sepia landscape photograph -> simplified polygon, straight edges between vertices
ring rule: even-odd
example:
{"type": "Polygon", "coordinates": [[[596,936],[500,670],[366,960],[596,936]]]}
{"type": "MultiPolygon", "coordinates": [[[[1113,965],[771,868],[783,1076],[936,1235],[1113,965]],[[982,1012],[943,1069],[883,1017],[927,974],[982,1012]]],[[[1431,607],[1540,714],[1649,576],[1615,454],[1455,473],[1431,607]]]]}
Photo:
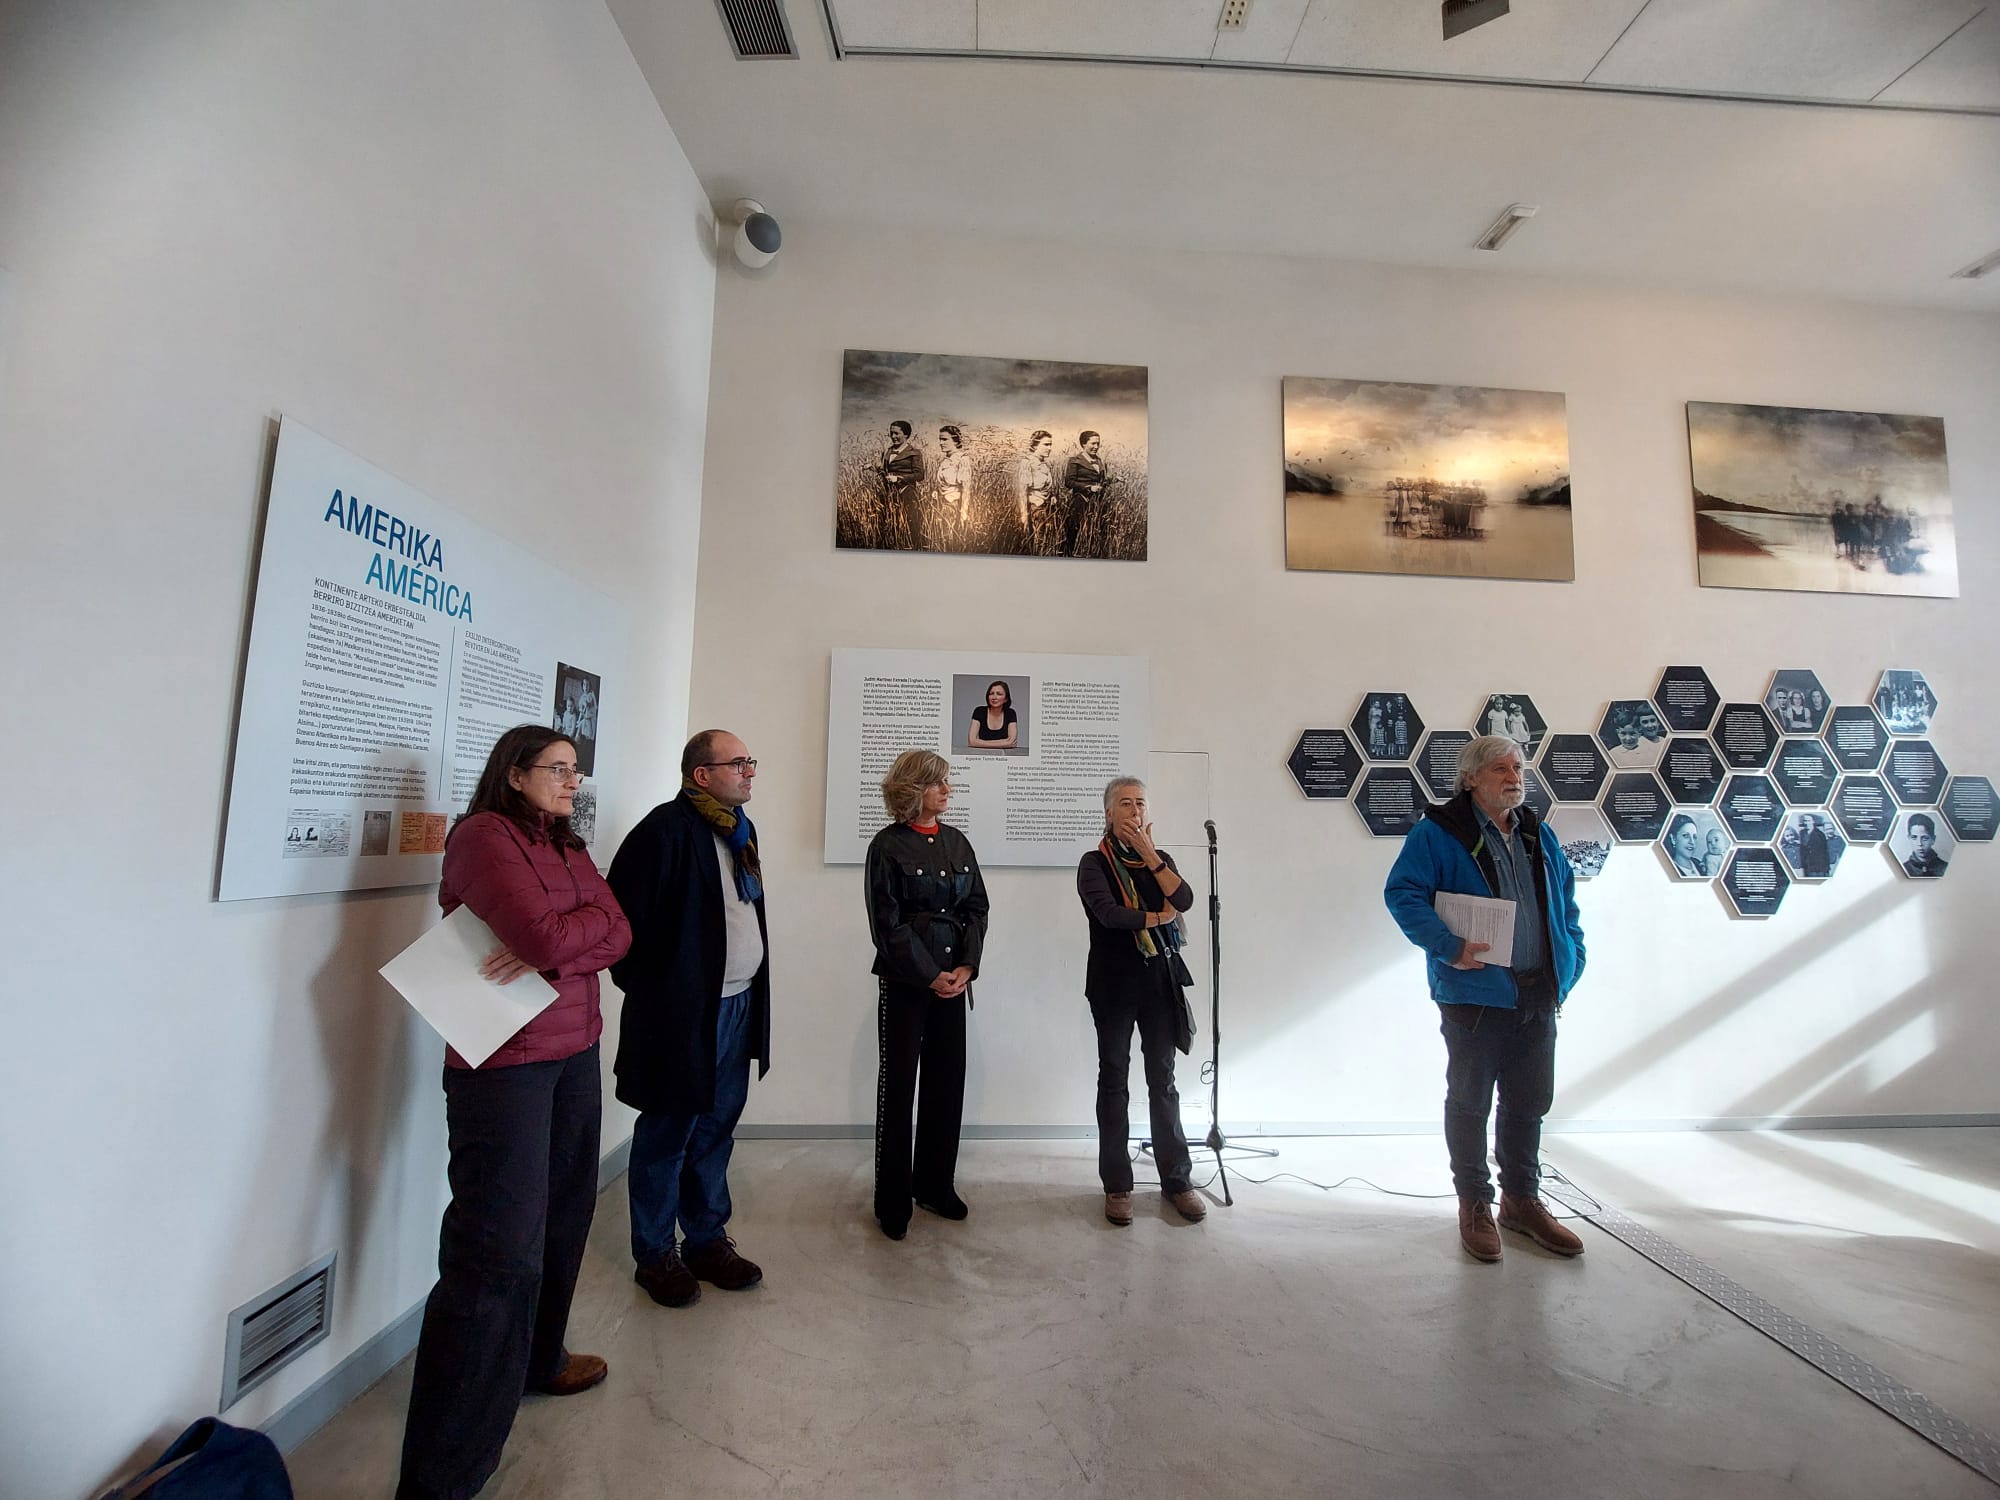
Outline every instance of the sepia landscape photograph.
{"type": "Polygon", "coordinates": [[[1716,403],[1688,402],[1687,409],[1699,580],[1702,586],[1947,597],[1959,594],[1943,420],[1934,417],[1716,403]]]}
{"type": "Polygon", "coordinates": [[[1293,569],[1567,581],[1574,578],[1566,405],[1563,393],[1460,386],[1288,377],[1283,381],[1286,562],[1293,569]]]}
{"type": "Polygon", "coordinates": [[[850,350],[844,352],[836,488],[836,547],[847,549],[1144,560],[1147,554],[1148,371],[1142,366],[850,350]]]}

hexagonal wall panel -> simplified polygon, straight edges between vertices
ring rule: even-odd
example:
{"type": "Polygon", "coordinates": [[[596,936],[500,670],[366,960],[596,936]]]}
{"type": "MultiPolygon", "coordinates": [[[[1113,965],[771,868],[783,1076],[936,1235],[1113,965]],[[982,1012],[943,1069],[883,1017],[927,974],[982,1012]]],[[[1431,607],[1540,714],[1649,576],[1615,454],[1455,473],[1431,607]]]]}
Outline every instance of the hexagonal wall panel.
{"type": "Polygon", "coordinates": [[[1899,812],[1888,840],[1889,849],[1905,876],[1914,879],[1936,879],[1944,875],[1956,850],[1956,843],[1944,821],[1934,809],[1899,812]]]}
{"type": "Polygon", "coordinates": [[[1707,731],[1721,700],[1705,670],[1695,666],[1675,666],[1665,670],[1656,684],[1653,699],[1667,727],[1679,733],[1707,731]]]}
{"type": "Polygon", "coordinates": [[[1880,764],[1888,742],[1886,729],[1872,708],[1864,705],[1844,705],[1833,708],[1823,735],[1824,741],[1842,770],[1855,771],[1875,770],[1880,764]]]}
{"type": "Polygon", "coordinates": [[[1599,805],[1619,841],[1631,843],[1647,843],[1659,837],[1672,810],[1671,799],[1656,775],[1647,771],[1630,771],[1613,774],[1599,805]]]}
{"type": "Polygon", "coordinates": [[[1675,879],[1711,879],[1720,875],[1734,845],[1724,824],[1712,809],[1684,807],[1676,809],[1666,825],[1660,843],[1675,879]]]}
{"type": "Polygon", "coordinates": [[[1598,808],[1587,804],[1563,803],[1553,808],[1547,821],[1579,879],[1590,879],[1600,873],[1614,844],[1615,835],[1608,821],[1598,808]]]}
{"type": "Polygon", "coordinates": [[[1353,804],[1370,832],[1379,837],[1401,837],[1421,819],[1428,805],[1416,776],[1407,767],[1388,765],[1372,766],[1363,777],[1353,798],[1353,804]]]}
{"type": "Polygon", "coordinates": [[[1730,859],[1723,872],[1720,887],[1739,917],[1768,917],[1776,914],[1788,890],[1790,882],[1783,863],[1777,852],[1769,848],[1753,847],[1738,850],[1730,859]]]}
{"type": "Polygon", "coordinates": [[[1926,736],[1938,707],[1935,695],[1921,671],[1891,668],[1882,674],[1872,700],[1875,708],[1892,735],[1926,736]]]}
{"type": "Polygon", "coordinates": [[[1406,694],[1395,692],[1372,692],[1365,694],[1349,728],[1363,754],[1372,761],[1407,761],[1423,737],[1424,725],[1406,694]]]}
{"type": "Polygon", "coordinates": [[[1848,843],[1830,813],[1816,808],[1790,812],[1784,820],[1777,845],[1791,875],[1797,880],[1816,881],[1828,879],[1834,874],[1848,843]]]}
{"type": "Polygon", "coordinates": [[[1479,734],[1504,735],[1522,746],[1525,757],[1532,760],[1540,748],[1547,729],[1546,720],[1526,693],[1492,693],[1483,700],[1473,726],[1479,734]]]}
{"type": "Polygon", "coordinates": [[[1546,818],[1553,805],[1553,799],[1547,784],[1534,767],[1525,767],[1523,772],[1524,804],[1536,813],[1537,817],[1546,818]]]}
{"type": "Polygon", "coordinates": [[[1719,756],[1709,740],[1702,736],[1678,736],[1669,742],[1659,770],[1660,777],[1675,802],[1684,805],[1706,804],[1713,801],[1721,784],[1725,769],[1719,756]]]}
{"type": "Polygon", "coordinates": [[[1783,734],[1818,734],[1823,727],[1831,706],[1830,698],[1816,674],[1806,669],[1783,669],[1775,672],[1764,703],[1783,734]]]}
{"type": "Polygon", "coordinates": [[[1774,783],[1768,776],[1757,773],[1737,773],[1731,775],[1723,786],[1716,808],[1737,843],[1768,843],[1776,838],[1787,809],[1774,783]]]}
{"type": "Polygon", "coordinates": [[[1313,800],[1344,799],[1351,793],[1364,761],[1345,729],[1308,729],[1301,734],[1288,759],[1288,769],[1303,796],[1313,800]]]}
{"type": "Polygon", "coordinates": [[[1475,737],[1471,730],[1432,730],[1423,741],[1414,767],[1433,801],[1445,801],[1455,794],[1459,752],[1475,737]]]}
{"type": "Polygon", "coordinates": [[[1899,803],[1904,807],[1936,805],[1950,776],[1930,742],[1922,739],[1896,739],[1890,744],[1881,771],[1893,789],[1899,803]]]}
{"type": "Polygon", "coordinates": [[[1751,703],[1725,704],[1720,711],[1712,737],[1727,764],[1736,770],[1763,770],[1769,765],[1779,741],[1778,727],[1761,704],[1751,703]]]}
{"type": "Polygon", "coordinates": [[[1656,707],[1650,700],[1627,699],[1610,701],[1596,731],[1597,740],[1613,770],[1649,769],[1658,764],[1668,735],[1656,707]]]}
{"type": "Polygon", "coordinates": [[[1560,802],[1595,802],[1609,774],[1608,762],[1590,734],[1565,733],[1549,736],[1537,768],[1554,798],[1560,802]]]}
{"type": "Polygon", "coordinates": [[[1879,843],[1888,836],[1898,811],[1889,788],[1879,776],[1868,774],[1853,774],[1844,777],[1837,786],[1829,805],[1844,835],[1853,843],[1879,843]]]}
{"type": "Polygon", "coordinates": [[[1786,801],[1794,806],[1820,806],[1826,803],[1838,778],[1839,767],[1821,740],[1805,738],[1788,738],[1782,741],[1772,768],[1773,777],[1786,801]]]}
{"type": "Polygon", "coordinates": [[[2000,800],[1990,779],[1983,776],[1954,776],[1946,787],[1941,809],[1954,836],[1961,841],[1992,841],[2000,824],[2000,800]]]}

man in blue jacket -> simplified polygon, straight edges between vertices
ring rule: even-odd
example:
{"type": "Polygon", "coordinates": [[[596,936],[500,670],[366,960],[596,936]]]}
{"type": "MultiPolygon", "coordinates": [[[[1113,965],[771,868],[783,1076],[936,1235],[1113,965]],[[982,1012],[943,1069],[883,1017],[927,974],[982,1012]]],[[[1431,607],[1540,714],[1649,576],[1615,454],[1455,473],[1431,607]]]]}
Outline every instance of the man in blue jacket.
{"type": "Polygon", "coordinates": [[[1495,1146],[1500,1168],[1499,1226],[1521,1233],[1558,1256],[1580,1255],[1584,1243],[1551,1215],[1539,1196],[1539,1143],[1542,1120],[1553,1100],[1556,1014],[1584,969],[1585,953],[1571,867],[1556,838],[1524,802],[1521,746],[1506,736],[1484,735],[1465,746],[1459,756],[1455,796],[1430,810],[1408,834],[1385,886],[1386,905],[1407,937],[1427,954],[1431,997],[1439,1007],[1448,1053],[1445,1134],[1459,1206],[1459,1236],[1466,1251],[1486,1263],[1500,1260],[1501,1243],[1492,1212],[1493,1188],[1487,1161],[1487,1120],[1497,1086],[1499,1098],[1495,1146]],[[1490,946],[1453,935],[1434,908],[1439,892],[1502,898],[1516,903],[1510,966],[1487,965],[1478,956],[1490,946]]]}

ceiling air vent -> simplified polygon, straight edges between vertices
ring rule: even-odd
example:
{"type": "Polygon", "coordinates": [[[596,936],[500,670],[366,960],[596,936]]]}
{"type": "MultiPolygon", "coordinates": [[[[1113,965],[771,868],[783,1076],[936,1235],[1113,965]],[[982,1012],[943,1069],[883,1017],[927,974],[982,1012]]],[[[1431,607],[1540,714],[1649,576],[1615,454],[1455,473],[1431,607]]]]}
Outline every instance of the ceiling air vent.
{"type": "Polygon", "coordinates": [[[220,1409],[225,1410],[284,1365],[329,1335],[335,1256],[330,1253],[261,1296],[233,1311],[228,1318],[220,1409]]]}
{"type": "Polygon", "coordinates": [[[770,58],[793,58],[797,56],[792,35],[780,0],[717,0],[718,8],[729,31],[736,54],[741,59],[770,58]]]}

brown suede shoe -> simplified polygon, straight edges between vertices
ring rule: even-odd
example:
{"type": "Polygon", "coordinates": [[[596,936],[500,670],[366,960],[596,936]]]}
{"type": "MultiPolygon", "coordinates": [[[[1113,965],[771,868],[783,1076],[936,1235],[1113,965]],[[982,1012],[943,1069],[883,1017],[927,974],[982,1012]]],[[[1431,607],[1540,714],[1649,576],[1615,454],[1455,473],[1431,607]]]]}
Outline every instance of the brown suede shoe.
{"type": "Polygon", "coordinates": [[[1477,1260],[1490,1263],[1500,1261],[1502,1254],[1502,1246],[1499,1234],[1494,1222],[1490,1204],[1482,1200],[1459,1199],[1459,1236],[1464,1249],[1477,1260]]]}
{"type": "Polygon", "coordinates": [[[682,1260],[676,1248],[663,1258],[638,1267],[635,1271],[634,1280],[658,1304],[672,1308],[686,1307],[699,1300],[701,1292],[698,1282],[682,1260]]]}
{"type": "Polygon", "coordinates": [[[1130,1191],[1106,1193],[1104,1211],[1107,1220],[1114,1225],[1127,1228],[1133,1223],[1133,1195],[1130,1191]]]}
{"type": "Polygon", "coordinates": [[[1207,1210],[1204,1200],[1191,1188],[1164,1195],[1168,1201],[1186,1221],[1197,1224],[1205,1218],[1207,1210]]]}
{"type": "Polygon", "coordinates": [[[604,1381],[608,1374],[608,1364],[602,1357],[586,1354],[569,1354],[562,1369],[548,1381],[537,1387],[539,1393],[557,1397],[572,1395],[588,1389],[604,1381]]]}
{"type": "Polygon", "coordinates": [[[737,1253],[733,1240],[725,1236],[711,1244],[697,1248],[690,1246],[685,1257],[688,1270],[697,1278],[725,1290],[741,1290],[756,1286],[764,1278],[760,1267],[737,1253]]]}
{"type": "Polygon", "coordinates": [[[1500,1227],[1526,1235],[1545,1250],[1562,1257],[1572,1257],[1582,1254],[1585,1248],[1583,1241],[1553,1217],[1538,1197],[1517,1197],[1502,1193],[1498,1218],[1500,1227]]]}

